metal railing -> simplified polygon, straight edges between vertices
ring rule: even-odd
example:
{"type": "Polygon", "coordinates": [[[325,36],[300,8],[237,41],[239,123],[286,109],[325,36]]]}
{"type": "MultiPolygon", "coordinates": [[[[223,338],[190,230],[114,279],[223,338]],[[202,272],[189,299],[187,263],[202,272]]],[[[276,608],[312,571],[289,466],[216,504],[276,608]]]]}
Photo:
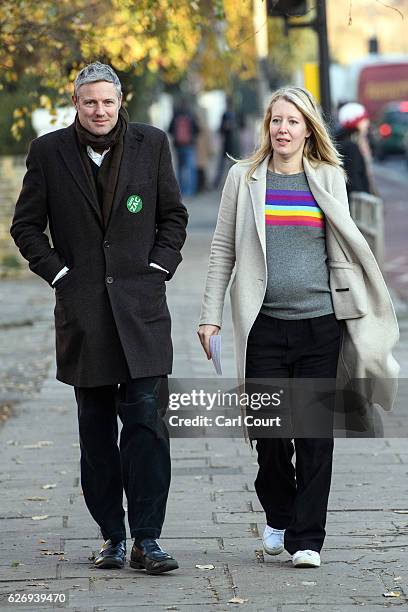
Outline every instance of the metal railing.
{"type": "Polygon", "coordinates": [[[363,192],[352,192],[349,197],[350,213],[357,226],[367,241],[375,257],[380,268],[382,268],[384,260],[384,207],[382,199],[373,195],[363,192]]]}

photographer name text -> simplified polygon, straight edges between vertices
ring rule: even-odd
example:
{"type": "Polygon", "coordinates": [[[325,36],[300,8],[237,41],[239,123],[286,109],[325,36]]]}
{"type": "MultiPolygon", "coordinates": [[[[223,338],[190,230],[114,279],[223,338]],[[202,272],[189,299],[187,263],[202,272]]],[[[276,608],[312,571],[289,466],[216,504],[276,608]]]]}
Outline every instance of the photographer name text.
{"type": "Polygon", "coordinates": [[[242,427],[243,424],[247,427],[281,427],[281,417],[277,416],[272,418],[268,417],[257,417],[253,415],[238,415],[234,417],[227,417],[223,415],[219,415],[213,418],[208,416],[200,415],[193,417],[182,417],[177,414],[172,414],[168,420],[168,424],[172,427],[184,427],[188,428],[205,427],[224,427],[228,428],[235,427],[242,427]]]}

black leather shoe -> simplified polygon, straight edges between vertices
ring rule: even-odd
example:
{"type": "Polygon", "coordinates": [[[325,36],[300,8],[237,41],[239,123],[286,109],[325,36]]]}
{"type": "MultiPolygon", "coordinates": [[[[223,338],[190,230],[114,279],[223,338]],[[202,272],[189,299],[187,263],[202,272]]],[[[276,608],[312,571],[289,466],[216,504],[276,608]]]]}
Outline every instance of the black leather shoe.
{"type": "Polygon", "coordinates": [[[113,544],[109,538],[103,545],[97,557],[95,558],[94,563],[95,567],[103,569],[112,569],[116,568],[119,569],[124,568],[126,552],[126,540],[122,540],[115,544],[113,544]]]}
{"type": "Polygon", "coordinates": [[[176,560],[163,550],[155,539],[146,538],[139,544],[134,543],[131,553],[130,566],[134,569],[146,569],[148,574],[159,574],[173,570],[178,568],[179,566],[176,560]]]}

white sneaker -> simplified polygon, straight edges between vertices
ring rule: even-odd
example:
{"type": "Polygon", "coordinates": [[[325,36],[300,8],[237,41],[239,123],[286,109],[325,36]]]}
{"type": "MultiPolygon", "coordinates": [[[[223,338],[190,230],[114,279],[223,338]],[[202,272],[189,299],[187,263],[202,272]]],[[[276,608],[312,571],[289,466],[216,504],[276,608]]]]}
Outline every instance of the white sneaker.
{"type": "Polygon", "coordinates": [[[293,555],[292,560],[295,567],[305,568],[312,567],[320,567],[321,563],[320,555],[318,552],[311,550],[299,550],[293,555]]]}
{"type": "Polygon", "coordinates": [[[263,543],[263,547],[266,553],[270,555],[277,555],[281,553],[284,549],[284,536],[285,530],[275,529],[266,525],[263,535],[262,539],[263,543]]]}

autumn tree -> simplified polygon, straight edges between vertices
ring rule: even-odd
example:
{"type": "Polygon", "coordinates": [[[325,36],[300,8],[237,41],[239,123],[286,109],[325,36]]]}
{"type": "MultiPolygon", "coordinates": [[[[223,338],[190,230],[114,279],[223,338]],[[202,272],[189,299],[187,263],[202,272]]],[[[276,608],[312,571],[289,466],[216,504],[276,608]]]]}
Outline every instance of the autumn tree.
{"type": "MultiPolygon", "coordinates": [[[[34,83],[24,106],[15,109],[15,134],[24,127],[25,116],[38,106],[51,108],[67,103],[72,92],[72,81],[77,71],[85,64],[96,59],[110,63],[119,73],[129,100],[135,92],[135,82],[139,89],[152,88],[157,81],[167,84],[177,84],[190,73],[195,74],[202,89],[221,88],[228,90],[236,80],[247,80],[256,77],[256,61],[252,15],[253,0],[57,0],[2,0],[0,7],[0,87],[7,91],[21,83],[34,83]]],[[[273,60],[274,69],[297,62],[296,46],[287,46],[280,21],[271,19],[273,35],[271,41],[277,61],[273,60]]],[[[298,33],[298,39],[304,38],[303,33],[298,33]]]]}
{"type": "MultiPolygon", "coordinates": [[[[202,17],[192,2],[163,0],[156,1],[146,0],[131,1],[123,0],[61,0],[57,3],[49,0],[4,0],[0,6],[0,48],[1,86],[18,81],[25,76],[37,76],[41,88],[49,90],[53,102],[59,103],[71,93],[71,82],[74,75],[83,64],[92,61],[96,58],[110,62],[118,71],[139,75],[147,71],[151,73],[161,73],[162,78],[170,81],[180,78],[196,52],[199,41],[202,17]]],[[[34,96],[33,105],[38,105],[40,96],[34,96]]],[[[47,101],[42,97],[41,104],[47,101]]]]}

